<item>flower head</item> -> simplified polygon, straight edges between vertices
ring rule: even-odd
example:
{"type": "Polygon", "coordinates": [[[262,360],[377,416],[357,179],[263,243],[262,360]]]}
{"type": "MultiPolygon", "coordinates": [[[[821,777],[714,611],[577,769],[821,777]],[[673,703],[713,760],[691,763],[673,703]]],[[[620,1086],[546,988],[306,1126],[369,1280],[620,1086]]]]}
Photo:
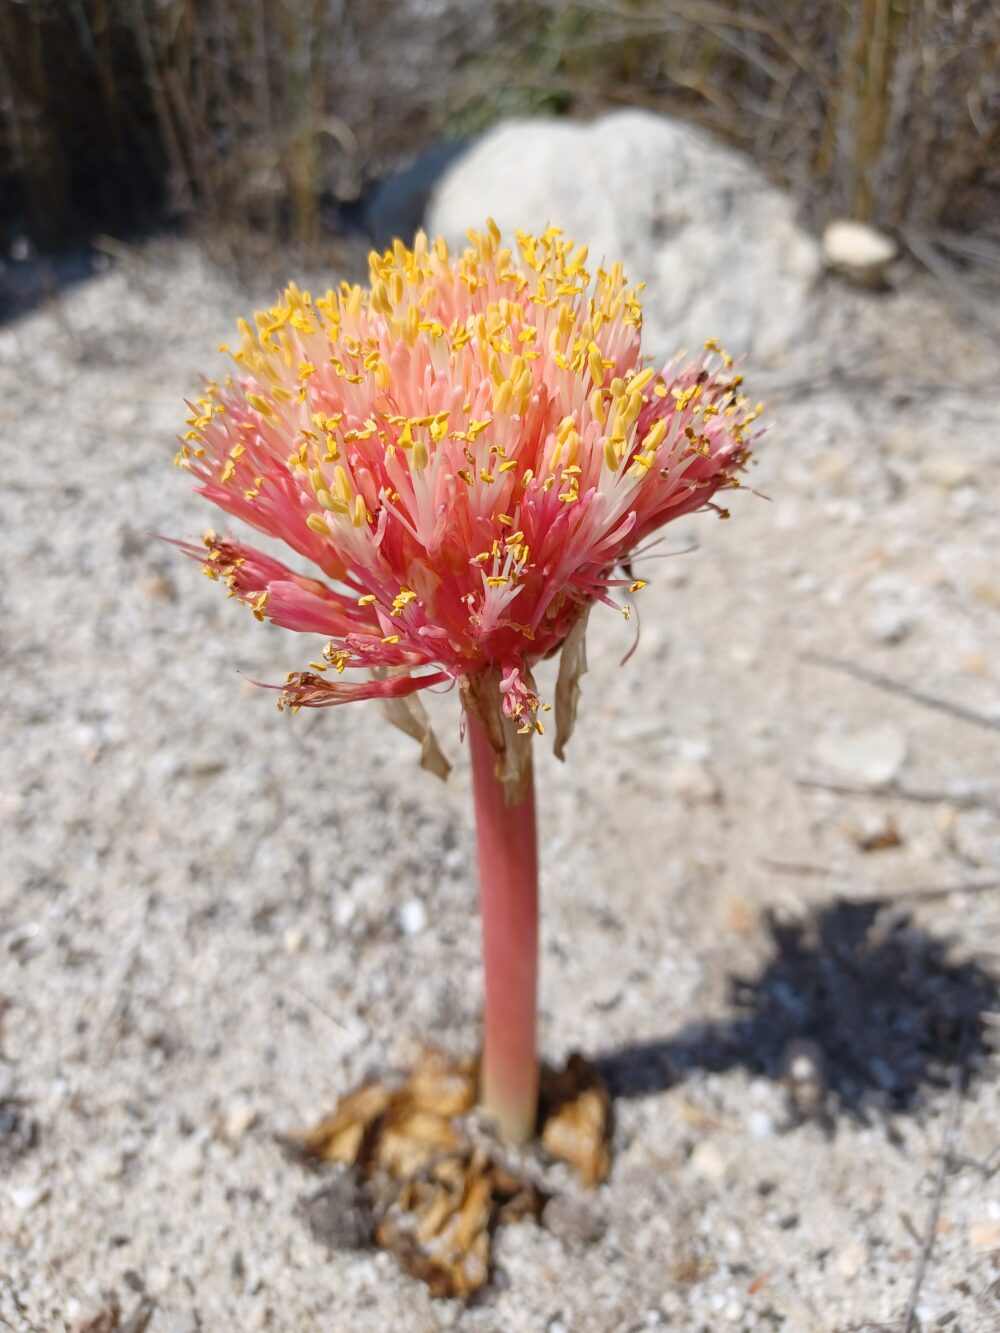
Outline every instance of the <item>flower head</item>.
{"type": "Polygon", "coordinates": [[[321,707],[369,697],[401,699],[428,685],[459,680],[468,706],[494,720],[498,750],[505,731],[540,731],[531,663],[556,651],[574,631],[582,652],[582,626],[589,606],[644,586],[621,568],[642,539],[667,521],[708,505],[719,488],[734,486],[748,455],[748,428],[754,419],[730,360],[713,342],[691,363],[645,368],[640,352],[641,306],[618,264],[588,274],[585,254],[552,227],[539,238],[518,233],[516,252],[504,247],[493,223],[458,257],[419,233],[411,251],[401,243],[370,259],[370,289],[347,285],[317,298],[291,284],[274,308],[241,325],[242,343],[232,353],[239,371],[197,401],[177,460],[197,477],[199,491],[228,513],[281,540],[315,570],[307,576],[239,541],[207,536],[204,566],[262,619],[328,638],[322,660],[289,675],[280,700],[294,706],[321,707]],[[360,681],[344,672],[366,669],[360,681]]]}

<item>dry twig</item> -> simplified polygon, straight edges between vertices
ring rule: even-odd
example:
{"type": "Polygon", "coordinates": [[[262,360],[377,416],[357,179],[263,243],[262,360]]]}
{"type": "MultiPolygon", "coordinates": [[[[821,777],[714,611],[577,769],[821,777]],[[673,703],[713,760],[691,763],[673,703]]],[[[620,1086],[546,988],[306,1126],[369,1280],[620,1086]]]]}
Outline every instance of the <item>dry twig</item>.
{"type": "Polygon", "coordinates": [[[801,656],[804,661],[846,674],[891,694],[908,699],[923,706],[946,714],[973,725],[1000,731],[1000,718],[992,717],[949,700],[914,688],[881,673],[848,661],[824,654],[808,652],[801,656]]]}

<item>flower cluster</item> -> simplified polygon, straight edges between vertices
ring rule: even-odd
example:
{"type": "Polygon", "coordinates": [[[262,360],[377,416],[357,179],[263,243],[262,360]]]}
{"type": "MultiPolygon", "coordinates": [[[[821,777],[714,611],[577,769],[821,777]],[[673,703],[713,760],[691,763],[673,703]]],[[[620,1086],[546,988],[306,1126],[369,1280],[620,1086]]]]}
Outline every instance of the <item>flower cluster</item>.
{"type": "Polygon", "coordinates": [[[282,541],[316,571],[303,574],[239,541],[208,535],[205,549],[186,547],[261,619],[328,638],[321,660],[289,676],[280,699],[289,705],[320,707],[368,697],[399,698],[438,682],[464,681],[468,698],[488,687],[519,731],[541,730],[530,665],[560,647],[596,601],[611,604],[644,586],[622,568],[640,541],[664,523],[708,504],[719,489],[734,486],[749,453],[749,428],[756,415],[740,392],[741,377],[713,341],[691,363],[645,368],[640,351],[641,301],[617,263],[590,276],[585,254],[552,227],[538,238],[518,233],[516,251],[505,247],[493,223],[458,257],[423,235],[370,259],[370,288],[347,285],[317,298],[291,284],[273,308],[240,325],[242,342],[231,350],[238,371],[223,384],[209,383],[193,410],[177,461],[195,475],[200,492],[229,514],[282,541]]]}

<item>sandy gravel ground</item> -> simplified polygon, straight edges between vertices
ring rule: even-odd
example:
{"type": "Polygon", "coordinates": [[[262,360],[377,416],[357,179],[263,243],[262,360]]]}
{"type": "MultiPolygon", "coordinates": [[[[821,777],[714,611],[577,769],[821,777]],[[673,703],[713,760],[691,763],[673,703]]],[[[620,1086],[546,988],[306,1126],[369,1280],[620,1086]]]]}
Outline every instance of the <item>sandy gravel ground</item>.
{"type": "Polygon", "coordinates": [[[663,551],[699,550],[647,564],[638,653],[620,670],[633,630],[610,612],[595,614],[580,722],[565,767],[537,747],[544,860],[543,1045],[553,1059],[575,1048],[601,1058],[616,1095],[616,1161],[611,1181],[587,1197],[557,1168],[547,1178],[562,1200],[545,1229],[526,1222],[500,1235],[494,1289],[472,1309],[434,1301],[386,1256],[325,1243],[301,1203],[327,1183],[284,1157],[273,1136],[310,1121],[366,1073],[405,1066],[428,1034],[456,1052],[473,1049],[480,983],[467,775],[453,696],[433,701],[456,771],[447,787],[417,769],[414,747],[367,706],[289,718],[247,679],[276,680],[314,655],[313,645],[257,623],[149,532],[197,535],[213,517],[170,464],[183,394],[222,362],[211,350],[249,301],[184,246],[154,245],[0,331],[2,764],[0,783],[0,1326],[23,1333],[78,1328],[118,1301],[123,1322],[150,1309],[152,1333],[267,1329],[537,1331],[902,1328],[987,1333],[1000,1327],[1000,1101],[978,1012],[997,1008],[1000,853],[1000,489],[996,345],[955,319],[921,278],[904,275],[896,293],[860,294],[828,279],[815,337],[758,385],[773,424],[753,480],[767,500],[736,496],[730,523],[700,516],[669,532],[663,551]],[[981,715],[964,720],[812,660],[830,655],[981,715]],[[825,1071],[800,1086],[785,1075],[823,1052],[825,1071]]]}

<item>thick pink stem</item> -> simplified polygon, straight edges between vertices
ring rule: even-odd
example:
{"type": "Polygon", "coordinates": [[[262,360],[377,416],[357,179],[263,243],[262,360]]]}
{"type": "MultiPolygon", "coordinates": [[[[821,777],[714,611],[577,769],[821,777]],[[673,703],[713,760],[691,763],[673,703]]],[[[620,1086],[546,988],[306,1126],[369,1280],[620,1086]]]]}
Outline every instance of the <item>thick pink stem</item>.
{"type": "Polygon", "coordinates": [[[483,1108],[497,1120],[503,1136],[513,1143],[525,1142],[535,1134],[539,1080],[536,1038],[538,946],[538,871],[534,784],[518,804],[506,804],[504,789],[495,772],[496,756],[483,725],[472,715],[468,720],[472,760],[485,972],[484,1026],[480,1089],[483,1108]]]}

